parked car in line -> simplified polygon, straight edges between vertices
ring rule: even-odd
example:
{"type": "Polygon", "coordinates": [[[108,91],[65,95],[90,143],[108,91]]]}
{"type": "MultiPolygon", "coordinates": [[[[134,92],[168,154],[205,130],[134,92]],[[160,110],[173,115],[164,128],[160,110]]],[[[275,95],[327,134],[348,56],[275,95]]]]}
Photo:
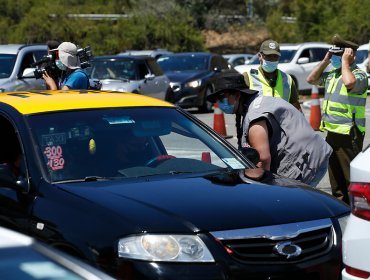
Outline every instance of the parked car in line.
{"type": "Polygon", "coordinates": [[[150,96],[164,100],[169,100],[172,95],[172,90],[170,86],[170,81],[163,72],[154,58],[147,56],[96,56],[91,62],[91,67],[85,70],[92,79],[99,79],[102,85],[102,90],[109,90],[116,91],[137,93],[150,96]]]}
{"type": "Polygon", "coordinates": [[[8,280],[12,279],[21,280],[37,280],[41,279],[56,280],[80,280],[84,279],[89,280],[113,280],[113,278],[91,266],[77,259],[59,251],[44,245],[27,236],[0,226],[0,275],[2,280],[8,280]]]}
{"type": "Polygon", "coordinates": [[[48,49],[46,44],[35,45],[17,44],[9,44],[7,45],[0,45],[0,92],[9,91],[34,90],[35,89],[46,89],[46,82],[42,79],[37,79],[32,75],[25,75],[25,70],[32,67],[31,65],[42,58],[46,54],[48,49]]]}
{"type": "Polygon", "coordinates": [[[126,55],[137,56],[141,56],[145,55],[150,56],[156,59],[164,55],[172,54],[174,52],[169,51],[165,49],[157,49],[153,50],[128,50],[124,52],[119,53],[118,55],[126,55]]]}
{"type": "Polygon", "coordinates": [[[226,140],[194,116],[173,104],[137,94],[82,90],[78,91],[53,91],[5,93],[0,96],[0,163],[12,163],[14,159],[19,159],[10,170],[9,164],[0,164],[0,224],[31,236],[94,265],[118,279],[335,279],[340,276],[342,227],[349,214],[349,207],[327,194],[303,184],[266,172],[253,175],[258,169],[226,140]]]}
{"type": "Polygon", "coordinates": [[[370,146],[368,146],[353,159],[350,165],[350,179],[351,183],[349,187],[349,191],[351,199],[351,208],[352,212],[348,220],[346,229],[343,238],[343,260],[345,267],[342,272],[342,280],[353,280],[370,279],[370,234],[370,168],[369,164],[370,156],[370,146]]]}
{"type": "Polygon", "coordinates": [[[359,46],[356,52],[356,63],[360,69],[361,67],[361,69],[366,72],[368,77],[368,86],[369,91],[367,92],[370,92],[370,73],[367,73],[367,68],[368,64],[368,57],[369,43],[359,46]]]}
{"type": "Polygon", "coordinates": [[[214,80],[223,75],[233,72],[237,73],[235,70],[230,68],[226,60],[220,55],[207,52],[188,52],[186,53],[178,53],[170,55],[166,55],[161,57],[157,60],[161,68],[170,80],[173,93],[172,98],[170,101],[184,108],[197,107],[202,112],[209,112],[212,110],[213,104],[205,100],[207,96],[214,92],[214,80]]]}
{"type": "Polygon", "coordinates": [[[240,53],[242,54],[226,54],[222,55],[232,67],[234,67],[238,65],[241,65],[248,64],[249,60],[253,57],[253,54],[246,54],[240,53]]]}
{"type": "MultiPolygon", "coordinates": [[[[306,42],[308,43],[292,44],[281,44],[280,47],[281,56],[279,62],[278,69],[279,69],[291,75],[294,80],[299,91],[303,93],[311,92],[312,88],[312,85],[308,84],[306,80],[308,75],[313,69],[324,57],[331,45],[324,43],[306,42]]],[[[249,62],[248,64],[236,66],[235,68],[240,74],[249,71],[247,70],[257,68],[259,64],[258,55],[255,55],[249,62]]]]}

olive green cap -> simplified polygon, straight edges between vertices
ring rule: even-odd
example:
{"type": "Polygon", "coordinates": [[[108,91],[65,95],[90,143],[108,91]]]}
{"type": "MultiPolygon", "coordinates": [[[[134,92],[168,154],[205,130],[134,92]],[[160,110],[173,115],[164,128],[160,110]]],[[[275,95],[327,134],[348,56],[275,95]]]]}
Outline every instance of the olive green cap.
{"type": "Polygon", "coordinates": [[[266,55],[269,55],[274,54],[280,56],[281,56],[280,50],[280,46],[279,45],[276,41],[271,40],[267,40],[263,42],[260,47],[260,52],[266,55]]]}
{"type": "Polygon", "coordinates": [[[335,47],[342,48],[352,48],[353,50],[357,50],[359,46],[359,45],[353,42],[346,40],[343,39],[339,34],[335,34],[332,39],[332,43],[335,47]]]}

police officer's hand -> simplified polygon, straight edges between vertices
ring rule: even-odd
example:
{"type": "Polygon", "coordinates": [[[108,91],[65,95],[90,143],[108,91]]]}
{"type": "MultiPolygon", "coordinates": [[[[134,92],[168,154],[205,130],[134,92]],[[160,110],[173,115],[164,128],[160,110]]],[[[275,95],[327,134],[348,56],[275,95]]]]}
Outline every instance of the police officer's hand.
{"type": "Polygon", "coordinates": [[[345,48],[344,52],[342,56],[342,62],[348,65],[352,64],[354,61],[355,60],[354,53],[353,49],[349,48],[345,48]]]}
{"type": "Polygon", "coordinates": [[[325,56],[323,60],[323,61],[331,63],[330,62],[330,58],[331,60],[332,53],[328,51],[325,56]]]}

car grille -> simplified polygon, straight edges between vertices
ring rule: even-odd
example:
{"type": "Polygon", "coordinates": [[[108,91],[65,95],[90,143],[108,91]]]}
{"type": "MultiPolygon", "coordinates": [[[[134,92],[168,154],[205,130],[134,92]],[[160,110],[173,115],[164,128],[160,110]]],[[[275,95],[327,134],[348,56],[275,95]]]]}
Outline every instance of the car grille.
{"type": "Polygon", "coordinates": [[[333,244],[335,235],[330,219],[323,219],[321,220],[291,224],[232,231],[213,232],[212,235],[220,241],[233,258],[241,262],[248,263],[268,263],[272,264],[301,262],[309,259],[316,258],[329,252],[333,244]],[[290,256],[279,253],[276,248],[280,246],[285,247],[285,244],[293,244],[294,248],[288,246],[285,250],[289,253],[296,251],[297,246],[301,249],[301,253],[297,256],[290,256]]]}

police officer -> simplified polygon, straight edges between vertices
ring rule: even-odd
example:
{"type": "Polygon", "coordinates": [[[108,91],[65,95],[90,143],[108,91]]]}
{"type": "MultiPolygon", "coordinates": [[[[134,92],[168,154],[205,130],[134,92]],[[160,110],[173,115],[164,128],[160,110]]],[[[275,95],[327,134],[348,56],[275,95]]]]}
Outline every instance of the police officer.
{"type": "Polygon", "coordinates": [[[294,82],[294,81],[290,75],[278,69],[278,65],[281,54],[279,45],[276,41],[270,40],[266,40],[261,44],[259,53],[258,54],[260,65],[257,69],[251,69],[244,73],[245,81],[247,85],[250,89],[257,90],[263,95],[268,96],[280,97],[289,102],[299,110],[302,111],[299,102],[298,91],[294,82]]]}
{"type": "Polygon", "coordinates": [[[216,89],[215,93],[208,96],[207,100],[213,103],[217,102],[220,109],[226,113],[231,114],[240,114],[243,119],[243,130],[241,142],[241,147],[248,147],[249,145],[257,150],[260,156],[260,161],[257,166],[270,171],[287,178],[295,179],[312,186],[316,186],[325,174],[327,170],[328,162],[332,149],[319,134],[315,133],[303,115],[293,106],[281,98],[277,98],[270,96],[259,95],[257,91],[248,89],[245,83],[243,75],[237,74],[232,74],[218,79],[215,84],[216,89]]]}
{"type": "Polygon", "coordinates": [[[356,43],[345,40],[337,34],[332,37],[333,46],[329,50],[322,61],[314,68],[307,78],[307,81],[312,84],[325,86],[325,95],[322,110],[322,119],[320,129],[327,132],[326,142],[330,144],[334,151],[331,156],[329,162],[329,177],[333,196],[338,198],[349,204],[348,188],[350,177],[349,170],[350,162],[362,149],[365,130],[365,109],[368,83],[366,73],[360,69],[355,63],[355,57],[358,46],[356,43]],[[323,71],[330,65],[334,68],[328,72],[323,71]]]}

